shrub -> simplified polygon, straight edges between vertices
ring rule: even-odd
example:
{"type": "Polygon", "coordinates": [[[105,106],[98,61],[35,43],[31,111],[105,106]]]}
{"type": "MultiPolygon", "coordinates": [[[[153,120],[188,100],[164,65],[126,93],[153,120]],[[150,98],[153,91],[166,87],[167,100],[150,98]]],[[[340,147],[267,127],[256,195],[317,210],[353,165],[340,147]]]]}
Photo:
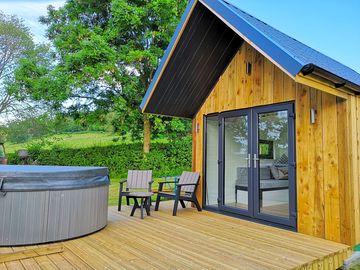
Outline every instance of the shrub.
{"type": "MultiPolygon", "coordinates": [[[[142,142],[128,143],[106,146],[96,146],[89,148],[85,148],[77,149],[54,146],[51,150],[34,147],[28,149],[32,160],[36,160],[37,164],[46,165],[79,166],[103,166],[108,167],[112,176],[126,178],[128,169],[144,169],[153,170],[153,176],[158,177],[166,175],[179,175],[182,171],[191,169],[191,138],[187,137],[176,141],[166,142],[156,142],[151,144],[151,150],[149,154],[144,155],[142,149],[142,142]]],[[[18,164],[20,162],[16,154],[10,154],[8,158],[11,164],[18,164]]]]}

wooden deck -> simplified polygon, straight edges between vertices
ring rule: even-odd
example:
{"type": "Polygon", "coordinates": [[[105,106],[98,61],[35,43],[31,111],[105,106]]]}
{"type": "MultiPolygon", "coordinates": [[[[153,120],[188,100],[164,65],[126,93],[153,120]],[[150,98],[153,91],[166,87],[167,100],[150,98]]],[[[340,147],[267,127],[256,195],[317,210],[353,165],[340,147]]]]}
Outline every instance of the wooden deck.
{"type": "MultiPolygon", "coordinates": [[[[349,247],[344,245],[284,230],[258,224],[205,211],[199,212],[191,208],[179,209],[177,218],[171,215],[171,202],[160,203],[160,212],[151,211],[151,216],[141,221],[138,210],[133,218],[129,216],[130,208],[125,206],[119,214],[114,207],[109,208],[109,225],[103,230],[97,233],[77,239],[63,242],[64,251],[60,253],[42,256],[4,263],[0,263],[0,270],[7,269],[175,269],[335,269],[342,265],[343,260],[351,254],[349,247]]],[[[17,247],[15,248],[0,248],[0,253],[7,253],[36,247],[17,247]]]]}

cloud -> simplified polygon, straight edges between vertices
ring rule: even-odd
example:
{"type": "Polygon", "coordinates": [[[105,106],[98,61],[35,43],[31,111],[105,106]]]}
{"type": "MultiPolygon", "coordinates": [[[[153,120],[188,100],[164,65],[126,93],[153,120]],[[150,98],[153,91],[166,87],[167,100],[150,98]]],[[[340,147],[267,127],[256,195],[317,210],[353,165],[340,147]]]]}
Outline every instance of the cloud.
{"type": "Polygon", "coordinates": [[[42,42],[46,41],[45,34],[46,27],[39,23],[39,17],[47,14],[47,8],[50,4],[57,8],[63,5],[66,2],[63,0],[57,0],[53,1],[45,0],[35,0],[31,1],[17,0],[6,0],[0,2],[0,10],[7,14],[12,15],[16,15],[24,20],[24,24],[29,27],[30,30],[33,35],[35,42],[42,42]]]}

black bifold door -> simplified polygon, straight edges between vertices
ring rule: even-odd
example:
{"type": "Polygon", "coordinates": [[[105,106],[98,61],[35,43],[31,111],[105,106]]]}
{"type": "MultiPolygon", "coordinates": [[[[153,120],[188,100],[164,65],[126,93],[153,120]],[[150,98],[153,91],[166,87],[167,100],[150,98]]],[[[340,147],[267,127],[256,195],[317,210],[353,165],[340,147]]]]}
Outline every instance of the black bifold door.
{"type": "Polygon", "coordinates": [[[292,227],[296,227],[296,198],[295,175],[295,148],[294,119],[293,104],[281,104],[228,112],[206,117],[205,126],[205,182],[204,189],[205,205],[218,208],[224,211],[241,214],[253,218],[281,224],[292,227]]]}

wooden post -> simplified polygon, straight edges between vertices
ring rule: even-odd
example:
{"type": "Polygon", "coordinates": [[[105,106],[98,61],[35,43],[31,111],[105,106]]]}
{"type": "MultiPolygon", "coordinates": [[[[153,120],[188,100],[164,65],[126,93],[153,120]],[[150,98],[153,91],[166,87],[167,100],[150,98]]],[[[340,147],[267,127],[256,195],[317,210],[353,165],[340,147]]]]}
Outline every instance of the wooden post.
{"type": "Polygon", "coordinates": [[[192,171],[195,172],[196,170],[196,117],[194,117],[192,121],[192,171]]]}
{"type": "Polygon", "coordinates": [[[146,114],[144,114],[144,119],[143,117],[144,123],[144,131],[143,148],[143,152],[146,153],[144,154],[149,153],[150,149],[150,145],[151,129],[150,120],[148,115],[146,114]]]}

